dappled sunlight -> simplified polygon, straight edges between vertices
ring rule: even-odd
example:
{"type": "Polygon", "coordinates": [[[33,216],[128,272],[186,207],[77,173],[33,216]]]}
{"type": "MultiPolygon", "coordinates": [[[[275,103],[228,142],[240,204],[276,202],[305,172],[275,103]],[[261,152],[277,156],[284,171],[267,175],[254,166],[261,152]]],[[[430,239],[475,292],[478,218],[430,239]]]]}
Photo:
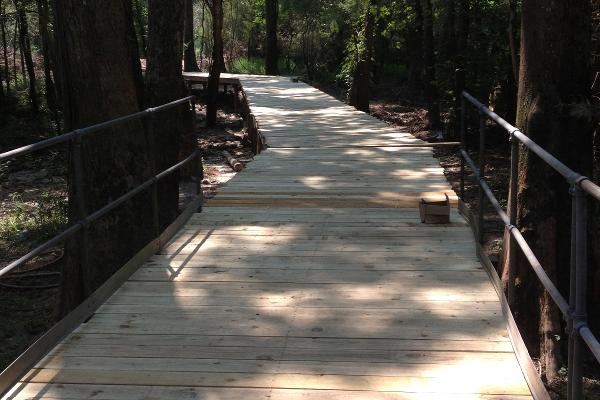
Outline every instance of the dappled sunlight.
{"type": "Polygon", "coordinates": [[[466,221],[453,209],[449,225],[423,225],[416,204],[421,197],[455,197],[429,147],[404,147],[423,143],[343,104],[317,90],[285,78],[222,75],[242,82],[267,143],[271,146],[224,186],[182,230],[138,271],[87,322],[41,363],[15,398],[100,398],[212,399],[255,398],[277,400],[307,400],[422,399],[459,400],[530,395],[514,355],[496,292],[475,255],[475,242],[466,221]],[[91,378],[98,393],[87,388],[85,380],[91,378]]]}

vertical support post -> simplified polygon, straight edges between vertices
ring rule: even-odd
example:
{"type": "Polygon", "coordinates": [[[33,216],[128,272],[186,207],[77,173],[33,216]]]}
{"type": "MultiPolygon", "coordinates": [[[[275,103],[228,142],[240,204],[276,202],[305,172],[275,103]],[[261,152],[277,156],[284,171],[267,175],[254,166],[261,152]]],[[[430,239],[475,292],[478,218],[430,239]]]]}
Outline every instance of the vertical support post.
{"type": "MultiPolygon", "coordinates": [[[[511,142],[511,154],[509,206],[508,213],[511,226],[516,226],[517,216],[518,194],[518,180],[519,158],[519,143],[512,132],[511,134],[510,140],[511,142]]],[[[507,233],[509,241],[508,243],[509,271],[507,294],[509,306],[514,306],[515,296],[516,262],[516,254],[518,247],[515,239],[509,230],[505,233],[507,233]]]]}
{"type": "Polygon", "coordinates": [[[570,278],[569,283],[570,287],[569,292],[569,314],[567,317],[567,331],[569,335],[568,348],[567,386],[567,398],[571,398],[573,378],[572,375],[573,369],[573,351],[575,339],[573,317],[575,310],[576,288],[576,245],[577,241],[576,236],[577,203],[575,199],[575,187],[573,186],[570,190],[572,201],[571,225],[570,261],[570,278]]]}
{"type": "Polygon", "coordinates": [[[78,220],[83,222],[83,228],[78,241],[80,264],[80,274],[82,278],[83,290],[84,297],[88,297],[91,294],[92,290],[89,284],[90,279],[88,279],[89,271],[89,227],[86,221],[88,215],[87,210],[87,206],[84,195],[84,180],[82,150],[82,136],[78,131],[72,143],[72,159],[74,170],[74,198],[77,215],[78,220]]]}
{"type": "Polygon", "coordinates": [[[462,93],[465,89],[465,74],[463,69],[459,68],[455,70],[455,80],[454,113],[454,120],[453,139],[455,140],[460,137],[462,130],[461,131],[462,125],[459,124],[460,113],[462,112],[464,104],[463,99],[462,93]]]}
{"type": "MultiPolygon", "coordinates": [[[[153,224],[155,232],[155,237],[159,237],[161,232],[159,212],[158,190],[158,186],[159,182],[156,178],[152,184],[151,191],[152,212],[153,220],[153,224]]],[[[148,118],[147,131],[149,142],[151,145],[151,153],[156,154],[155,125],[155,120],[154,111],[150,109],[150,114],[148,118]]],[[[154,178],[157,174],[156,160],[155,162],[154,158],[156,157],[152,157],[152,161],[151,165],[152,169],[152,175],[154,178]]]]}
{"type": "Polygon", "coordinates": [[[572,316],[572,327],[570,339],[570,346],[573,354],[569,358],[572,364],[569,371],[570,385],[570,399],[579,399],[583,398],[583,377],[582,373],[583,367],[583,342],[579,334],[580,325],[586,322],[587,316],[586,297],[587,299],[587,198],[585,193],[579,186],[579,182],[574,185],[575,219],[575,242],[574,246],[575,258],[575,293],[573,297],[574,303],[574,312],[572,316]]]}
{"type": "Polygon", "coordinates": [[[234,85],[234,96],[235,94],[234,103],[234,113],[237,114],[239,109],[239,90],[238,85],[234,85]]]}
{"type": "Polygon", "coordinates": [[[485,142],[486,128],[485,126],[486,122],[485,115],[480,111],[480,126],[479,130],[480,136],[479,163],[479,204],[478,227],[478,239],[480,244],[483,245],[484,243],[484,224],[485,194],[481,185],[481,181],[485,179],[485,142]]]}
{"type": "Polygon", "coordinates": [[[203,201],[202,180],[204,179],[203,166],[202,155],[200,149],[196,149],[196,160],[194,170],[195,179],[196,187],[196,193],[201,199],[200,208],[202,207],[203,201]]]}
{"type": "MultiPolygon", "coordinates": [[[[460,149],[466,151],[466,145],[465,141],[466,137],[466,101],[464,97],[461,92],[460,97],[461,101],[460,116],[460,140],[461,144],[460,149]]],[[[461,153],[460,180],[460,197],[463,202],[465,201],[465,160],[461,153]]]]}

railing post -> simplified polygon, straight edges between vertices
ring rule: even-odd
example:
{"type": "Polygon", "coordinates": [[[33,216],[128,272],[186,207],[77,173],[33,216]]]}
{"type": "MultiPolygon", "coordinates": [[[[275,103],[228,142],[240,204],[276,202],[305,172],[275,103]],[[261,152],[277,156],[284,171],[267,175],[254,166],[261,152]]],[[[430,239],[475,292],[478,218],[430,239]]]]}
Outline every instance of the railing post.
{"type": "Polygon", "coordinates": [[[202,187],[202,180],[204,179],[203,166],[202,155],[200,149],[196,150],[196,161],[194,171],[195,171],[196,189],[196,194],[200,196],[204,195],[203,194],[202,187]]]}
{"type": "Polygon", "coordinates": [[[89,272],[89,226],[85,221],[88,215],[87,210],[87,206],[83,192],[85,184],[83,171],[82,140],[81,134],[78,131],[72,143],[72,158],[74,173],[74,198],[77,216],[78,221],[83,221],[83,227],[78,242],[80,262],[80,267],[81,281],[83,285],[83,293],[86,298],[91,294],[92,290],[90,285],[89,272]]]}
{"type": "Polygon", "coordinates": [[[585,193],[579,186],[578,182],[572,188],[573,200],[573,208],[574,219],[572,223],[572,237],[571,254],[574,259],[570,264],[575,267],[575,272],[571,271],[571,280],[570,308],[573,313],[570,317],[569,356],[569,369],[568,374],[569,382],[568,389],[569,399],[574,400],[584,398],[582,389],[583,383],[583,344],[579,332],[582,323],[586,323],[587,315],[586,301],[587,297],[587,198],[585,193]]]}
{"type": "MultiPolygon", "coordinates": [[[[151,192],[152,216],[155,233],[155,237],[159,237],[161,232],[159,212],[158,187],[159,183],[157,179],[152,183],[151,192]]],[[[156,154],[155,122],[154,111],[150,109],[149,114],[147,128],[148,140],[151,145],[151,153],[156,154]]],[[[157,169],[155,157],[153,155],[151,165],[153,178],[157,175],[157,169]]]]}
{"type": "MultiPolygon", "coordinates": [[[[518,194],[518,180],[519,158],[519,143],[511,131],[510,142],[511,140],[511,154],[509,206],[508,213],[511,226],[516,226],[517,216],[518,194]]],[[[508,253],[509,274],[507,286],[507,294],[509,306],[514,306],[515,296],[516,262],[517,258],[516,254],[518,246],[515,239],[508,229],[505,236],[508,235],[508,253]]]]}
{"type": "Polygon", "coordinates": [[[480,126],[479,131],[480,135],[479,163],[479,174],[480,172],[479,181],[479,205],[480,211],[478,217],[478,239],[480,244],[483,245],[484,243],[484,210],[485,194],[481,185],[481,180],[485,179],[485,144],[486,126],[485,128],[486,121],[485,116],[480,110],[480,126]]]}
{"type": "MultiPolygon", "coordinates": [[[[459,95],[460,97],[460,134],[461,150],[466,151],[466,145],[465,141],[466,137],[466,100],[461,92],[459,95]]],[[[465,201],[465,160],[461,153],[460,180],[460,197],[463,202],[465,201]]]]}
{"type": "Polygon", "coordinates": [[[455,70],[455,83],[454,114],[454,120],[453,139],[455,140],[460,137],[462,130],[461,131],[462,126],[458,124],[459,120],[459,114],[463,109],[464,104],[463,99],[462,93],[465,89],[465,73],[463,69],[459,68],[455,70]]]}

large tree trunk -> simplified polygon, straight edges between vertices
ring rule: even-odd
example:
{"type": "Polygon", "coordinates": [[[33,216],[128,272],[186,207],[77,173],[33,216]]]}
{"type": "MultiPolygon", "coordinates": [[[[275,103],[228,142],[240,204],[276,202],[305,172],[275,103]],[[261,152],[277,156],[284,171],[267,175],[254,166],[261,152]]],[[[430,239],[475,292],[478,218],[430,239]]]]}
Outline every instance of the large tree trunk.
{"type": "Polygon", "coordinates": [[[37,95],[35,69],[32,56],[31,46],[25,5],[20,1],[14,0],[14,3],[19,23],[19,42],[22,54],[22,64],[25,63],[29,85],[29,97],[33,113],[37,113],[39,110],[39,103],[37,95]]]}
{"type": "MultiPolygon", "coordinates": [[[[139,57],[130,45],[131,17],[130,0],[89,0],[84,3],[79,0],[54,0],[55,21],[58,49],[57,64],[61,65],[59,82],[63,85],[62,94],[65,125],[68,130],[80,128],[139,111],[138,79],[142,71],[134,68],[134,60],[139,57]]],[[[70,241],[67,247],[66,264],[62,273],[61,311],[63,315],[76,306],[153,238],[152,208],[145,191],[87,227],[87,252],[82,249],[78,240],[70,241]],[[84,266],[81,260],[88,260],[84,266]]],[[[81,150],[81,169],[83,176],[83,186],[76,186],[75,174],[77,161],[72,156],[69,181],[70,221],[80,220],[82,213],[90,213],[103,207],[111,201],[147,180],[151,174],[149,149],[141,120],[137,120],[82,137],[81,150]],[[86,209],[79,210],[75,201],[81,195],[86,209]]]]}
{"type": "Polygon", "coordinates": [[[423,16],[421,4],[421,0],[412,0],[411,5],[414,12],[414,22],[410,27],[408,46],[409,61],[408,62],[408,86],[410,90],[417,93],[421,92],[423,84],[422,80],[423,54],[422,40],[423,36],[422,30],[423,26],[423,16]]]}
{"type": "Polygon", "coordinates": [[[279,68],[278,64],[279,58],[279,54],[277,34],[278,28],[278,0],[265,0],[266,14],[266,46],[265,59],[266,65],[265,70],[267,75],[279,75],[279,68]]]}
{"type": "Polygon", "coordinates": [[[212,61],[207,88],[206,101],[207,107],[206,116],[207,126],[212,126],[216,125],[217,119],[217,113],[218,91],[220,79],[220,75],[224,68],[223,55],[223,40],[222,36],[223,26],[223,0],[204,0],[207,4],[211,12],[212,16],[213,44],[212,61]]]}
{"type": "MultiPolygon", "coordinates": [[[[181,63],[183,51],[184,7],[185,0],[149,0],[148,48],[148,54],[146,74],[146,96],[149,106],[153,107],[182,98],[185,94],[185,86],[183,81],[181,63]]],[[[151,120],[153,134],[151,138],[153,144],[156,172],[161,172],[178,162],[180,146],[184,132],[189,131],[184,125],[185,113],[184,108],[179,108],[162,112],[151,120]]],[[[158,193],[159,207],[159,223],[161,231],[175,219],[178,213],[179,187],[179,174],[174,174],[160,182],[158,193]]]]}
{"type": "MultiPolygon", "coordinates": [[[[586,0],[524,0],[522,8],[521,52],[517,123],[518,127],[532,139],[570,167],[588,176],[592,171],[592,131],[590,100],[590,2],[586,0]]],[[[547,272],[564,294],[568,293],[569,272],[571,200],[568,183],[537,157],[521,148],[518,202],[518,225],[547,272]]],[[[562,337],[559,312],[547,294],[541,288],[527,261],[518,252],[516,267],[516,296],[514,305],[517,319],[533,354],[539,354],[546,379],[552,381],[561,365],[558,337],[562,337]]],[[[505,265],[505,274],[509,274],[509,266],[505,265]]]]}
{"type": "Polygon", "coordinates": [[[184,58],[184,71],[196,72],[200,71],[198,65],[195,51],[194,30],[193,0],[185,0],[185,14],[184,45],[185,53],[184,58]]]}
{"type": "Polygon", "coordinates": [[[48,25],[49,23],[49,9],[48,0],[36,0],[39,20],[39,32],[41,41],[41,45],[43,57],[43,61],[45,84],[45,92],[48,108],[52,114],[58,132],[60,132],[60,120],[57,101],[57,94],[52,72],[52,67],[54,64],[52,57],[52,47],[48,25]]]}
{"type": "Polygon", "coordinates": [[[147,58],[147,42],[146,38],[147,36],[146,27],[141,0],[133,0],[133,12],[135,23],[137,27],[137,37],[139,37],[139,46],[141,49],[141,53],[146,60],[147,58]]]}
{"type": "Polygon", "coordinates": [[[364,30],[362,39],[363,43],[360,47],[362,50],[358,57],[358,62],[355,68],[349,94],[349,104],[362,111],[369,112],[370,104],[371,61],[373,56],[373,45],[375,22],[378,6],[378,0],[368,0],[367,7],[365,14],[364,30]]]}
{"type": "Polygon", "coordinates": [[[434,37],[433,32],[433,13],[431,4],[431,0],[422,0],[423,20],[423,32],[424,79],[425,95],[428,108],[429,127],[433,130],[439,130],[441,126],[439,101],[439,97],[436,78],[435,61],[434,37]]]}

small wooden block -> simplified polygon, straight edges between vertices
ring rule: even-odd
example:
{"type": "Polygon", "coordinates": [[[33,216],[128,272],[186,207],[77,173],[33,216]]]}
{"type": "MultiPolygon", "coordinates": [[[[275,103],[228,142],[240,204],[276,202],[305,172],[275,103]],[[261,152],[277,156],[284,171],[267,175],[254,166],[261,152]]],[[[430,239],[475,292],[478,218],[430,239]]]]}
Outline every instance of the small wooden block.
{"type": "Polygon", "coordinates": [[[446,224],[450,223],[450,203],[449,198],[446,194],[446,199],[442,201],[422,198],[419,204],[419,207],[421,222],[427,224],[446,224]]]}

